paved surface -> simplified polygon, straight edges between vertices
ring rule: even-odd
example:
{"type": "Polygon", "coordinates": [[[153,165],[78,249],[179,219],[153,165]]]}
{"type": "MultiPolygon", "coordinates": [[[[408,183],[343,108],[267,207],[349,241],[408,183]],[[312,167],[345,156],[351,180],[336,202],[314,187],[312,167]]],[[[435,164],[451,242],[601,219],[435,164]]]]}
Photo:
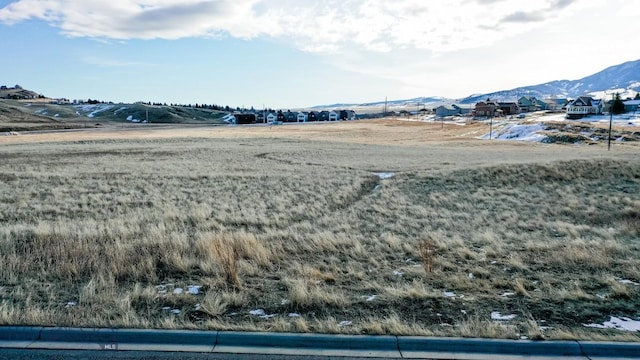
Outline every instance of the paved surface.
{"type": "Polygon", "coordinates": [[[305,358],[314,360],[340,358],[398,359],[402,358],[475,360],[484,359],[532,359],[640,359],[640,343],[583,342],[571,341],[520,341],[484,339],[419,337],[389,336],[361,336],[314,334],[265,333],[207,331],[67,328],[28,327],[0,327],[0,359],[183,359],[284,359],[305,358]]]}

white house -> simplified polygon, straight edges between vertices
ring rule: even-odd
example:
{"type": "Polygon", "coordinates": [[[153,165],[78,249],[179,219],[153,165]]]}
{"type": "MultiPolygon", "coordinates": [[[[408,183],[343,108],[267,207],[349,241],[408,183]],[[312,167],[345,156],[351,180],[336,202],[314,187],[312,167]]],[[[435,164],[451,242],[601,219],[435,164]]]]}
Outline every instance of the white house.
{"type": "Polygon", "coordinates": [[[297,117],[297,122],[307,122],[308,120],[308,114],[304,112],[298,112],[297,117]]]}
{"type": "Polygon", "coordinates": [[[272,112],[268,113],[266,117],[267,123],[273,123],[277,121],[277,115],[274,113],[270,113],[272,112]]]}
{"type": "Polygon", "coordinates": [[[330,111],[329,114],[329,121],[338,121],[339,119],[339,115],[338,113],[334,111],[330,111]]]}
{"type": "Polygon", "coordinates": [[[591,114],[597,114],[601,113],[602,101],[596,100],[589,96],[581,96],[576,99],[568,104],[566,109],[566,118],[571,119],[577,119],[585,117],[591,114]]]}

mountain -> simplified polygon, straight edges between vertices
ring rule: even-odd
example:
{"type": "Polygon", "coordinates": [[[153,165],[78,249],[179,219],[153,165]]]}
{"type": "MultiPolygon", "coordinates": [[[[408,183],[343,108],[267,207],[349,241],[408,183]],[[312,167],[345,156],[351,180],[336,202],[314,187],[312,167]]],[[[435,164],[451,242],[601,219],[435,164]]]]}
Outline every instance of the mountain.
{"type": "Polygon", "coordinates": [[[597,97],[603,97],[607,93],[618,92],[624,97],[629,96],[633,96],[636,92],[640,92],[640,60],[636,60],[627,62],[607,68],[597,73],[578,80],[561,80],[553,81],[537,85],[526,86],[513,89],[485,94],[480,94],[472,95],[459,101],[460,103],[469,104],[484,100],[488,98],[499,101],[513,101],[522,96],[533,96],[539,99],[552,98],[575,98],[582,95],[591,95],[597,97]]]}
{"type": "MultiPolygon", "coordinates": [[[[479,101],[489,99],[497,101],[515,101],[522,96],[533,96],[539,99],[558,98],[575,98],[582,95],[589,95],[599,98],[610,97],[612,93],[617,92],[624,98],[629,97],[634,97],[636,93],[640,92],[640,60],[636,60],[609,67],[597,73],[578,80],[558,80],[536,85],[519,87],[514,89],[482,94],[474,94],[462,99],[449,99],[441,97],[423,97],[401,100],[391,100],[386,102],[388,111],[404,109],[414,111],[416,106],[434,108],[440,105],[456,103],[465,104],[474,104],[479,101]]],[[[380,112],[385,105],[385,101],[357,104],[343,104],[321,105],[313,107],[313,109],[327,109],[348,108],[353,109],[361,113],[370,112],[380,112]]]]}

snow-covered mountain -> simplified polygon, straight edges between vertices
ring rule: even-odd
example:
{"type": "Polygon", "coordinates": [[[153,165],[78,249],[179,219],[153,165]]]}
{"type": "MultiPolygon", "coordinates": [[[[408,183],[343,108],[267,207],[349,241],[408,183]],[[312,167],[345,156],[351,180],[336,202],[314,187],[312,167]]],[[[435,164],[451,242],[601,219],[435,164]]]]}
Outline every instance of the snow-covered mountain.
{"type": "MultiPolygon", "coordinates": [[[[599,98],[609,97],[613,93],[619,93],[623,98],[634,97],[636,93],[640,92],[640,60],[635,60],[612,66],[597,73],[578,80],[559,80],[537,85],[519,87],[514,89],[482,94],[474,94],[462,99],[451,99],[440,97],[423,97],[401,100],[393,100],[387,101],[387,107],[389,111],[400,109],[415,110],[416,106],[434,108],[442,104],[450,104],[454,103],[465,104],[474,104],[479,101],[489,99],[497,101],[515,101],[522,96],[533,96],[539,99],[558,98],[575,98],[582,95],[589,95],[599,98]]],[[[315,109],[341,108],[356,109],[364,113],[368,109],[378,111],[384,107],[386,101],[378,101],[361,104],[337,104],[316,106],[315,109]]]]}
{"type": "Polygon", "coordinates": [[[636,60],[613,66],[594,74],[578,80],[561,80],[535,85],[521,87],[509,90],[485,94],[473,95],[461,100],[460,103],[472,103],[489,98],[496,101],[507,100],[515,100],[521,96],[533,96],[539,99],[552,98],[575,98],[582,95],[592,95],[597,97],[601,97],[606,94],[614,92],[620,93],[622,97],[629,96],[634,96],[636,92],[640,92],[640,60],[636,60]]]}

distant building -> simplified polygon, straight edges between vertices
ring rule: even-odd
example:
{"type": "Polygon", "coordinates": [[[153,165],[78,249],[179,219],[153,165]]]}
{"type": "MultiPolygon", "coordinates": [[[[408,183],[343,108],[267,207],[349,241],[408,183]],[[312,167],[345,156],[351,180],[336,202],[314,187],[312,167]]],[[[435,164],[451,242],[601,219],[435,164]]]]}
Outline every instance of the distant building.
{"type": "Polygon", "coordinates": [[[488,101],[481,101],[476,103],[475,107],[474,116],[479,117],[493,117],[502,116],[502,111],[498,103],[494,101],[488,101]]]}
{"type": "Polygon", "coordinates": [[[596,100],[589,96],[581,96],[568,104],[566,110],[566,119],[579,119],[587,116],[593,114],[600,114],[602,110],[602,100],[596,100]]]}
{"type": "Polygon", "coordinates": [[[523,96],[518,100],[518,104],[520,111],[525,112],[531,112],[543,110],[547,110],[548,106],[547,103],[534,97],[528,96],[523,96]]]}
{"type": "Polygon", "coordinates": [[[235,120],[235,124],[241,125],[242,124],[252,124],[256,123],[256,116],[255,114],[247,113],[236,113],[235,115],[234,113],[235,120]]]}
{"type": "Polygon", "coordinates": [[[462,105],[453,104],[449,105],[442,105],[434,109],[436,117],[459,116],[468,114],[473,111],[473,107],[466,105],[462,105]]]}
{"type": "Polygon", "coordinates": [[[498,102],[499,109],[501,110],[503,115],[515,115],[519,113],[520,113],[520,108],[516,102],[498,102]]]}

